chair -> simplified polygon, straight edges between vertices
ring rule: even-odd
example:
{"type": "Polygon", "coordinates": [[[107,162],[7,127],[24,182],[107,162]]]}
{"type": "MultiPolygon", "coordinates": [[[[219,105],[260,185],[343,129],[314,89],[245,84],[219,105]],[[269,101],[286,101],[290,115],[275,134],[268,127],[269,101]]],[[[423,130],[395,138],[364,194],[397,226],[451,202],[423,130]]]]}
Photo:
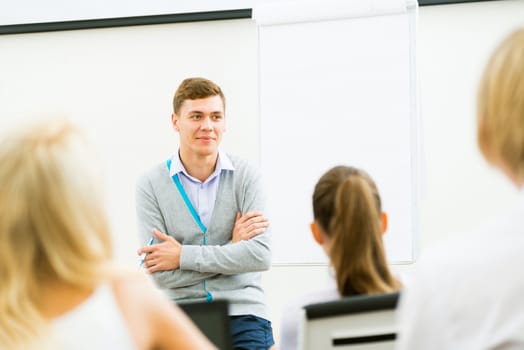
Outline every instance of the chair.
{"type": "Polygon", "coordinates": [[[226,300],[214,300],[210,302],[202,301],[203,302],[178,303],[178,305],[192,320],[197,326],[219,350],[232,350],[232,338],[230,326],[230,318],[228,315],[229,302],[226,300]]]}
{"type": "Polygon", "coordinates": [[[299,349],[308,350],[340,349],[362,350],[375,349],[379,350],[393,349],[396,338],[397,328],[395,321],[395,312],[399,297],[399,292],[389,294],[352,296],[329,302],[308,305],[304,307],[305,315],[299,337],[299,349]]]}

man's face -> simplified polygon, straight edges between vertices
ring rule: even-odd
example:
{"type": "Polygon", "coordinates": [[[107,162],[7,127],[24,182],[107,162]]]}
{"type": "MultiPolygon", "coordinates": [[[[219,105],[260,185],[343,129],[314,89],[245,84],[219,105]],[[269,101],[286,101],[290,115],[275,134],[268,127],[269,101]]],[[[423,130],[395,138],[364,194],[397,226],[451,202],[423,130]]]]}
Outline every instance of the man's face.
{"type": "Polygon", "coordinates": [[[196,156],[208,156],[217,154],[222,135],[225,130],[225,116],[223,103],[220,96],[216,95],[201,99],[185,100],[182,104],[178,114],[173,114],[172,119],[173,127],[180,133],[180,148],[182,152],[196,156]]]}

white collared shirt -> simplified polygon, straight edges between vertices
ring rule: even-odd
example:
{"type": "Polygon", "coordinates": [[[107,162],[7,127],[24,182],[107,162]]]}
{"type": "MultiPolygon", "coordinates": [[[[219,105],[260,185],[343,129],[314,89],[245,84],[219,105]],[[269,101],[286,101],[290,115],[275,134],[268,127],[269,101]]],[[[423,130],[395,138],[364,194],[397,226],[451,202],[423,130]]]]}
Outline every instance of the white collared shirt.
{"type": "Polygon", "coordinates": [[[211,220],[218,189],[221,170],[229,170],[233,171],[234,167],[231,161],[225,152],[219,151],[216,166],[214,172],[203,182],[188,174],[181,161],[178,152],[173,155],[171,159],[170,177],[178,174],[181,183],[193,207],[196,211],[200,219],[204,226],[208,227],[211,220]]]}

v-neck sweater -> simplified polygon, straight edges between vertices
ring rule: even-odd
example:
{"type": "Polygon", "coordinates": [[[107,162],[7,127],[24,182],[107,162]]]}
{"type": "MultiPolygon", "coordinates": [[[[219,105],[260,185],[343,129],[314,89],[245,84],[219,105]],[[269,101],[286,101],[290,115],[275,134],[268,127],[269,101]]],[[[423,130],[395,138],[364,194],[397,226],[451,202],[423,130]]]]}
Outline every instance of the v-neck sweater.
{"type": "Polygon", "coordinates": [[[223,170],[220,175],[216,199],[209,226],[204,234],[191,214],[170,175],[165,162],[159,164],[145,174],[138,180],[136,198],[140,245],[144,245],[151,237],[153,227],[175,238],[182,246],[179,269],[157,272],[152,275],[158,286],[175,302],[185,302],[205,300],[209,293],[213,299],[227,299],[230,303],[230,315],[252,314],[267,319],[264,294],[261,285],[261,271],[269,269],[271,258],[270,242],[271,228],[251,239],[234,243],[230,242],[237,212],[246,213],[253,211],[261,211],[267,217],[260,175],[257,168],[250,162],[228,154],[235,170],[223,170]]]}

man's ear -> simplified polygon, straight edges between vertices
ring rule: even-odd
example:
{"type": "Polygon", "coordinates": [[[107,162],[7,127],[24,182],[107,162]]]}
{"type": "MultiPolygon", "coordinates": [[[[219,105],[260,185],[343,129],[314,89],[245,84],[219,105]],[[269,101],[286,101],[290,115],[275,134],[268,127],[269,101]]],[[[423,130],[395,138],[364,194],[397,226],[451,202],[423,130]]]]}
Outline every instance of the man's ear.
{"type": "Polygon", "coordinates": [[[383,233],[384,235],[387,230],[388,226],[388,217],[386,212],[382,212],[381,215],[381,231],[382,235],[383,233]]]}
{"type": "Polygon", "coordinates": [[[323,245],[324,243],[325,238],[320,229],[315,221],[313,221],[310,225],[310,229],[312,233],[314,239],[319,245],[323,245]]]}
{"type": "Polygon", "coordinates": [[[171,121],[174,129],[177,131],[179,131],[177,124],[178,120],[178,118],[176,114],[174,113],[172,113],[171,117],[171,121]]]}

